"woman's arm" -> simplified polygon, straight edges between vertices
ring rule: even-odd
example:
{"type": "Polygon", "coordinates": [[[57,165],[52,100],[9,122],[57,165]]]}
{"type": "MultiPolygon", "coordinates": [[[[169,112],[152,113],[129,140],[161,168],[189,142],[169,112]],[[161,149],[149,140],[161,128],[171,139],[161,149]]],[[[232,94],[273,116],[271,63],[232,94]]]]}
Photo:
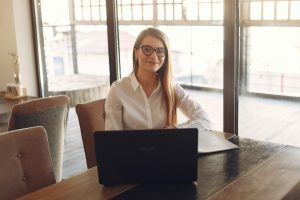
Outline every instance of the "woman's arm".
{"type": "Polygon", "coordinates": [[[118,95],[118,88],[116,84],[114,83],[112,84],[105,102],[105,130],[121,130],[123,129],[122,116],[122,105],[120,101],[120,99],[118,95]]]}
{"type": "Polygon", "coordinates": [[[199,131],[211,130],[212,128],[212,123],[209,118],[207,113],[206,113],[198,102],[192,99],[180,85],[176,83],[175,86],[175,91],[177,99],[177,105],[180,110],[188,119],[186,122],[179,124],[176,125],[177,128],[198,128],[199,131]]]}

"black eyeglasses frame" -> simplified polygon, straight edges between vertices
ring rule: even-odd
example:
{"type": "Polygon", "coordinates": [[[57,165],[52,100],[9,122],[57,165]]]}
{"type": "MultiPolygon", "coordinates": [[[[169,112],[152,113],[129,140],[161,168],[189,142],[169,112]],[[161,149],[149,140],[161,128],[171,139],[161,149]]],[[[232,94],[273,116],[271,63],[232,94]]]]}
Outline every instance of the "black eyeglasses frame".
{"type": "Polygon", "coordinates": [[[161,58],[166,56],[166,49],[161,47],[157,48],[156,49],[148,45],[142,45],[144,46],[136,47],[136,49],[142,49],[143,54],[147,56],[151,56],[155,50],[155,52],[157,57],[161,58]],[[152,49],[151,53],[149,54],[145,53],[144,47],[145,49],[145,47],[148,48],[152,49]],[[156,51],[161,50],[163,49],[164,51],[163,55],[161,55],[156,51]]]}

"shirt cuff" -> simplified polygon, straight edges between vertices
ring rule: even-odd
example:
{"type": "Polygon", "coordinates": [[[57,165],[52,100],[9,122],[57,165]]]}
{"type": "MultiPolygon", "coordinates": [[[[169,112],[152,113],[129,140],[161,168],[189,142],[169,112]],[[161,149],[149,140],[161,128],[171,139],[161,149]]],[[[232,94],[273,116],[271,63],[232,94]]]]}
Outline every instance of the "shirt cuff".
{"type": "Polygon", "coordinates": [[[186,128],[188,127],[184,124],[178,124],[174,126],[178,129],[182,128],[186,128]]]}

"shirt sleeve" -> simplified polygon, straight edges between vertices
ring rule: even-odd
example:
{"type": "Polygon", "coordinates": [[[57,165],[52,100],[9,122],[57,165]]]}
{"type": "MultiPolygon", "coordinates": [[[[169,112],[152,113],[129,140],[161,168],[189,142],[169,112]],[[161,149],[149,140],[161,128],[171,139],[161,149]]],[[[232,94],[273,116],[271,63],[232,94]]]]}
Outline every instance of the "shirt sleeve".
{"type": "Polygon", "coordinates": [[[176,125],[177,128],[196,128],[200,131],[212,130],[212,123],[208,115],[197,101],[193,100],[183,88],[177,83],[175,85],[175,91],[177,99],[177,106],[179,109],[188,119],[186,122],[179,124],[176,125]]]}
{"type": "Polygon", "coordinates": [[[122,105],[120,99],[118,95],[118,88],[116,84],[114,83],[113,83],[110,88],[108,95],[105,102],[105,130],[121,130],[123,129],[122,118],[122,105]]]}

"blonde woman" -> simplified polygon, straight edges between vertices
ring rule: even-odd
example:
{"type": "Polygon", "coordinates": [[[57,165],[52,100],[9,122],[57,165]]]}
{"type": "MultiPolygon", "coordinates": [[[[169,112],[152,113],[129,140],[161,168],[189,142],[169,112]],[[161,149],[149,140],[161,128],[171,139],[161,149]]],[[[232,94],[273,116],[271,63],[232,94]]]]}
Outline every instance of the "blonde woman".
{"type": "Polygon", "coordinates": [[[147,28],[140,33],[135,42],[133,52],[133,72],[128,76],[116,81],[112,84],[106,100],[105,107],[106,114],[105,121],[105,130],[149,129],[174,128],[198,128],[199,131],[206,130],[210,130],[212,126],[207,114],[202,108],[199,103],[190,98],[181,86],[173,81],[172,76],[172,65],[168,37],[161,31],[154,28],[147,28]],[[186,122],[179,124],[177,122],[177,107],[188,119],[186,122]]]}

